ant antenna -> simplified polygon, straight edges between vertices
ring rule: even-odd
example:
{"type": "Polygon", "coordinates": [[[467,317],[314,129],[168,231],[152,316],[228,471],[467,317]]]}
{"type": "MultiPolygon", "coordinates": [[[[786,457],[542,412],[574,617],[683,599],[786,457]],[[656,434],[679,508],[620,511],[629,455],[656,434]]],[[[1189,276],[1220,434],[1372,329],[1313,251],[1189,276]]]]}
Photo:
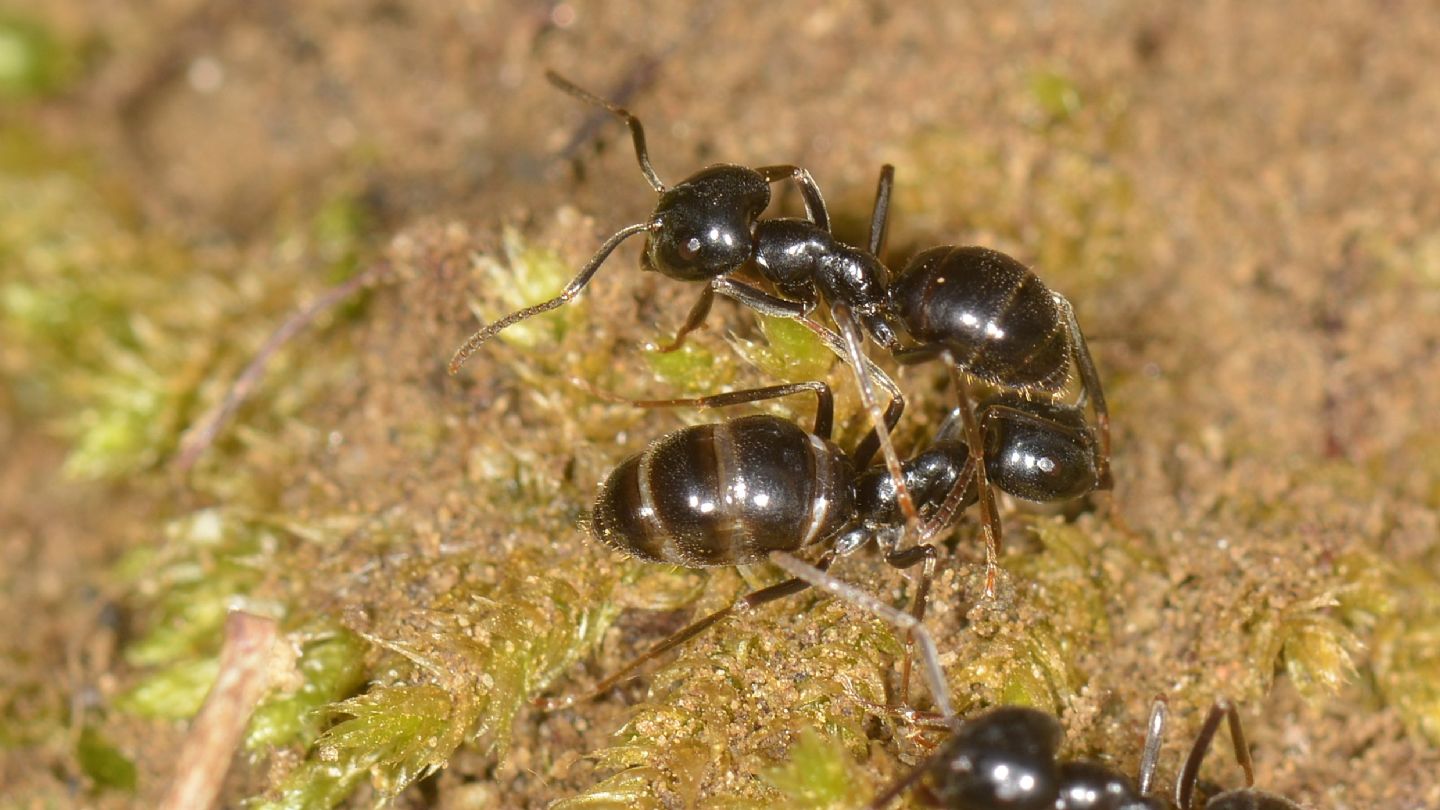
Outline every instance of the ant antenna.
{"type": "Polygon", "coordinates": [[[583,89],[551,70],[546,70],[545,77],[557,88],[585,102],[604,108],[624,121],[630,129],[639,166],[647,181],[657,193],[664,193],[667,189],[652,167],[648,154],[643,126],[638,118],[627,110],[603,98],[583,89]]]}
{"type": "Polygon", "coordinates": [[[547,301],[512,313],[486,326],[472,334],[455,353],[449,363],[448,370],[451,375],[457,374],[463,364],[485,343],[501,331],[518,322],[559,307],[575,297],[588,283],[612,252],[626,239],[636,234],[654,230],[656,225],[653,221],[627,226],[608,239],[572,281],[568,283],[559,295],[547,301]]]}

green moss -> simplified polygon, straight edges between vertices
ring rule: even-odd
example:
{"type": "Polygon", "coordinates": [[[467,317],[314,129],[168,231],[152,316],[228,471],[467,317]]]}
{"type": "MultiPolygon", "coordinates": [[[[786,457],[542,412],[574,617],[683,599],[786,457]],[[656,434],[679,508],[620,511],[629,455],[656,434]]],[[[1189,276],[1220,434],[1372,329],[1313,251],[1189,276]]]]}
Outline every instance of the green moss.
{"type": "Polygon", "coordinates": [[[21,99],[51,94],[61,89],[76,72],[78,58],[54,34],[37,20],[0,9],[0,98],[21,99]]]}
{"type": "MultiPolygon", "coordinates": [[[[543,555],[522,551],[495,566],[473,566],[461,571],[456,585],[406,614],[389,617],[381,627],[357,628],[357,634],[393,654],[368,674],[380,680],[363,694],[326,706],[324,716],[340,721],[326,730],[310,748],[308,758],[259,803],[260,807],[317,808],[334,806],[365,780],[382,796],[393,796],[418,779],[444,766],[463,743],[478,743],[487,751],[506,749],[513,721],[522,706],[597,642],[618,611],[607,595],[615,584],[614,574],[595,570],[578,578],[572,570],[554,574],[543,555]]],[[[407,569],[418,585],[435,572],[428,562],[407,569]]],[[[353,658],[354,649],[334,651],[341,660],[353,658]]]]}
{"type": "Polygon", "coordinates": [[[141,603],[148,602],[143,611],[145,631],[125,648],[125,659],[135,667],[151,667],[218,655],[224,620],[236,600],[249,594],[265,574],[280,539],[280,531],[234,510],[206,509],[173,521],[166,529],[166,544],[158,554],[147,549],[120,565],[139,574],[132,584],[141,603]]]}
{"type": "Polygon", "coordinates": [[[93,727],[87,726],[82,731],[77,744],[76,759],[85,775],[98,788],[134,792],[137,784],[137,769],[134,762],[108,741],[93,727]]]}
{"type": "Polygon", "coordinates": [[[805,729],[788,752],[788,762],[765,772],[764,779],[781,794],[785,807],[797,810],[832,810],[859,806],[857,799],[873,795],[876,789],[868,774],[851,755],[845,746],[813,729],[805,729]]]}
{"type": "Polygon", "coordinates": [[[315,638],[304,646],[297,665],[300,682],[293,691],[272,693],[257,709],[250,723],[244,746],[251,751],[287,745],[298,740],[308,744],[314,741],[322,727],[321,708],[346,698],[363,684],[366,673],[364,657],[370,646],[357,636],[344,630],[327,629],[304,634],[315,638]]]}
{"type": "Polygon", "coordinates": [[[197,714],[219,673],[219,658],[199,658],[178,661],[151,672],[130,688],[116,697],[113,706],[118,711],[140,717],[168,720],[185,720],[197,714]]]}
{"type": "Polygon", "coordinates": [[[1374,632],[1372,662],[1376,687],[1384,700],[1397,708],[1409,727],[1429,740],[1432,745],[1440,746],[1440,582],[1434,560],[1425,560],[1398,569],[1390,581],[1392,597],[1398,608],[1380,620],[1374,632]]]}
{"type": "Polygon", "coordinates": [[[1080,110],[1082,101],[1079,90],[1071,80],[1057,71],[1042,71],[1031,74],[1028,82],[1031,99],[1041,112],[1047,124],[1057,124],[1068,120],[1080,110]]]}

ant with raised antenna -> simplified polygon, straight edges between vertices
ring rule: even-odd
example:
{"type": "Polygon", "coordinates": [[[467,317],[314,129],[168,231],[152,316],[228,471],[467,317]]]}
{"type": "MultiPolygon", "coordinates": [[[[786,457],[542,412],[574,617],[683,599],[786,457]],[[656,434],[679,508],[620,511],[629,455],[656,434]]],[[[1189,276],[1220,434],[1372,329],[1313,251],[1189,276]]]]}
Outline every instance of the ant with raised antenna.
{"type": "Polygon", "coordinates": [[[660,349],[671,352],[704,323],[717,292],[763,313],[785,317],[804,316],[816,307],[816,288],[828,300],[846,302],[887,345],[894,341],[885,316],[886,269],[871,254],[836,242],[829,236],[829,218],[820,189],[806,169],[788,164],[753,168],[731,164],[712,164],[671,187],[664,185],[650,163],[643,124],[627,110],[581,88],[550,70],[545,77],[557,88],[581,100],[608,110],[629,126],[639,168],[658,195],[657,205],[645,221],[624,227],[607,240],[561,293],[549,300],[512,313],[476,331],[455,353],[448,367],[452,375],[483,344],[509,326],[562,305],[578,295],[621,242],[638,234],[647,234],[641,266],[675,280],[707,283],[672,343],[660,349]],[[788,179],[794,181],[802,193],[807,219],[760,219],[771,198],[770,184],[788,179]],[[734,277],[738,270],[751,267],[790,299],[777,297],[734,277]]]}

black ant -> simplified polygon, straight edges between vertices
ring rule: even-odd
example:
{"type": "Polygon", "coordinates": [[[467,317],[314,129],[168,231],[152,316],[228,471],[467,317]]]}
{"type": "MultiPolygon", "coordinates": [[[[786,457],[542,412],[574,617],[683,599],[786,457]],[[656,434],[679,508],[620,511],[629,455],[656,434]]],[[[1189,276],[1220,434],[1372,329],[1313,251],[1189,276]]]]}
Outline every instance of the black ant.
{"type": "MultiPolygon", "coordinates": [[[[782,566],[795,565],[821,577],[837,557],[848,555],[876,541],[889,565],[903,570],[922,563],[932,573],[938,552],[926,543],[899,548],[897,491],[884,469],[863,471],[872,455],[849,454],[832,442],[833,394],[825,382],[808,381],[691,398],[646,401],[620,400],[637,407],[722,407],[812,392],[818,401],[811,431],[775,415],[759,414],[674,430],[618,464],[598,489],[590,523],[591,532],[602,544],[642,560],[694,568],[773,561],[782,566]],[[813,567],[791,555],[812,546],[826,547],[813,567]]],[[[924,535],[933,536],[964,506],[965,483],[977,465],[965,445],[947,429],[901,468],[903,480],[932,521],[924,535]]],[[[590,690],[590,697],[604,693],[653,658],[689,640],[732,613],[742,613],[810,587],[805,580],[795,578],[756,591],[678,631],[590,690]]],[[[929,579],[926,575],[913,597],[910,614],[903,614],[906,627],[916,627],[924,609],[929,579]]],[[[580,697],[575,695],[540,701],[547,709],[571,705],[580,697]]],[[[892,428],[900,409],[892,407],[886,416],[892,428]]],[[[936,660],[932,643],[926,660],[936,660]]]]}
{"type": "Polygon", "coordinates": [[[939,750],[887,788],[868,805],[869,810],[880,810],[914,785],[921,802],[929,806],[981,810],[1301,810],[1299,805],[1285,798],[1253,788],[1253,768],[1237,709],[1224,697],[1214,702],[1176,781],[1174,801],[1151,795],[1168,709],[1162,697],[1152,707],[1137,781],[1101,763],[1056,759],[1063,733],[1058,722],[1050,715],[1031,708],[1011,706],[996,708],[956,725],[954,716],[946,718],[954,732],[939,750]],[[1246,774],[1246,787],[1220,792],[1197,806],[1196,798],[1199,769],[1222,719],[1227,719],[1237,760],[1246,774]]]}
{"type": "Polygon", "coordinates": [[[681,346],[686,336],[704,323],[717,292],[765,314],[792,317],[805,315],[816,307],[816,287],[827,300],[844,301],[890,344],[894,338],[883,316],[887,271],[873,255],[835,242],[829,235],[829,219],[821,192],[808,171],[792,164],[752,168],[730,164],[712,164],[669,188],[659,178],[650,163],[643,126],[635,115],[547,70],[546,77],[557,88],[585,102],[602,107],[623,120],[630,129],[640,170],[660,197],[648,220],[624,227],[607,241],[556,298],[509,314],[474,333],[455,353],[448,367],[452,374],[488,340],[515,323],[558,307],[577,296],[621,242],[643,232],[647,237],[642,260],[643,267],[679,281],[705,281],[706,285],[672,343],[660,349],[671,352],[681,346]],[[801,191],[808,219],[759,219],[771,200],[770,183],[792,179],[801,191]],[[734,277],[737,271],[751,266],[779,290],[800,300],[779,298],[734,277]]]}
{"type": "MultiPolygon", "coordinates": [[[[850,455],[831,442],[834,397],[825,382],[809,381],[692,398],[644,401],[614,399],[640,407],[721,407],[813,392],[818,400],[811,431],[773,415],[756,415],[674,430],[619,464],[598,490],[590,530],[605,545],[643,560],[695,568],[771,561],[831,580],[826,572],[833,561],[876,541],[888,564],[901,569],[924,565],[903,629],[920,627],[938,552],[927,541],[954,522],[956,514],[978,499],[978,463],[957,427],[963,422],[952,413],[924,449],[902,464],[899,486],[884,467],[865,469],[875,452],[874,428],[850,455]],[[925,518],[918,543],[900,549],[901,529],[906,520],[899,498],[900,485],[908,489],[925,518]],[[827,547],[813,567],[791,554],[814,545],[827,547]]],[[[992,467],[991,480],[1004,491],[1029,500],[1062,500],[1092,490],[1096,481],[1091,434],[1079,408],[1002,396],[981,405],[979,421],[984,426],[983,465],[992,467]]],[[[815,583],[796,573],[796,578],[754,592],[680,630],[592,689],[592,696],[605,692],[652,658],[696,636],[722,618],[798,592],[815,583]]],[[[902,701],[907,694],[911,661],[908,649],[902,673],[902,701]]],[[[807,320],[834,350],[840,338],[807,320]]],[[[899,408],[890,408],[882,423],[888,430],[898,422],[899,408]]],[[[574,703],[575,696],[543,702],[551,708],[574,703]]],[[[933,650],[924,651],[926,668],[938,669],[933,650]]],[[[899,401],[898,390],[891,390],[892,406],[899,401]]],[[[898,612],[882,605],[889,619],[898,612]]]]}

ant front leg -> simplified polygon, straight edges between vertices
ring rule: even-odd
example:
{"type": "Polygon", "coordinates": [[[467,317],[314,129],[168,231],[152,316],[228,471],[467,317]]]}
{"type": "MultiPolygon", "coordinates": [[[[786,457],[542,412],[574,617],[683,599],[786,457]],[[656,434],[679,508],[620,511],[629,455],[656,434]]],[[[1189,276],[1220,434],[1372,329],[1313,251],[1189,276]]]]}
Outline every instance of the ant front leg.
{"type": "Polygon", "coordinates": [[[863,340],[858,326],[849,309],[843,304],[836,303],[831,306],[832,316],[840,330],[846,357],[856,379],[862,403],[870,417],[886,467],[896,489],[896,501],[904,518],[907,532],[912,536],[918,536],[920,521],[918,512],[904,480],[903,467],[892,441],[885,413],[881,411],[872,386],[866,358],[863,353],[863,340]]]}
{"type": "MultiPolygon", "coordinates": [[[[743,615],[762,605],[799,593],[812,586],[805,578],[796,577],[771,586],[754,591],[729,605],[693,622],[655,645],[625,666],[585,691],[552,698],[536,698],[533,704],[545,712],[571,707],[578,702],[596,698],[633,676],[646,663],[698,636],[729,615],[743,615]]],[[[836,556],[828,551],[812,566],[804,564],[806,569],[824,574],[836,556]]]]}
{"type": "MultiPolygon", "coordinates": [[[[928,601],[928,597],[937,564],[938,553],[934,546],[927,544],[914,545],[902,550],[891,550],[885,553],[885,561],[893,567],[904,570],[920,564],[921,570],[912,599],[909,614],[918,622],[923,621],[928,601]]],[[[906,634],[905,651],[901,672],[900,703],[904,705],[909,703],[909,690],[913,656],[914,639],[913,634],[906,634]]]]}
{"type": "Polygon", "coordinates": [[[1001,527],[993,491],[990,485],[984,461],[984,446],[983,437],[966,382],[959,367],[947,350],[944,357],[951,373],[965,430],[966,442],[975,461],[973,467],[982,518],[982,527],[986,543],[986,576],[985,597],[994,598],[999,567],[998,559],[1002,541],[1001,527]]]}
{"type": "Polygon", "coordinates": [[[1096,456],[1098,479],[1097,490],[1113,490],[1113,481],[1110,471],[1111,449],[1111,436],[1108,410],[1097,370],[1071,304],[1066,298],[1058,293],[1051,293],[1064,316],[1071,340],[1073,357],[1080,376],[1084,395],[1089,400],[1095,416],[1098,445],[1096,456]]]}
{"type": "Polygon", "coordinates": [[[1254,786],[1254,769],[1238,712],[1233,702],[1223,697],[1216,700],[1209,711],[1188,755],[1176,784],[1175,802],[1181,810],[1192,810],[1195,790],[1201,766],[1222,720],[1227,720],[1236,759],[1245,774],[1245,788],[1254,786]]]}

